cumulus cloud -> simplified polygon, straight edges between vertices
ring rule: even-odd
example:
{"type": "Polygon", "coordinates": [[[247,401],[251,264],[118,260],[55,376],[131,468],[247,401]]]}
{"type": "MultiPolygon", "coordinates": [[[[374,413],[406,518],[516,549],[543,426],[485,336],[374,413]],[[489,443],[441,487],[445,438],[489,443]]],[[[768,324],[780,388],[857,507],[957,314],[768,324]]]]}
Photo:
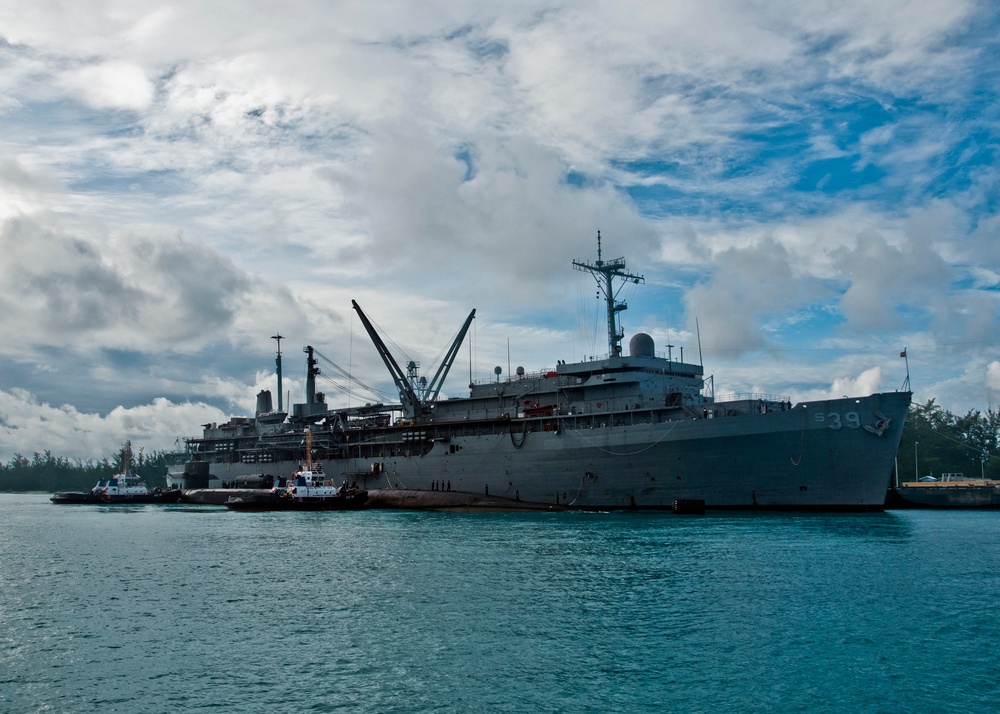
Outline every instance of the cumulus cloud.
{"type": "Polygon", "coordinates": [[[93,65],[84,66],[66,71],[60,78],[60,83],[65,90],[96,109],[108,109],[140,111],[148,107],[154,96],[154,87],[140,66],[122,61],[112,61],[93,65]]]}
{"type": "Polygon", "coordinates": [[[874,233],[862,233],[857,236],[855,245],[849,249],[840,249],[834,253],[834,263],[844,281],[849,285],[839,300],[839,308],[856,328],[871,330],[900,326],[902,319],[896,310],[907,300],[915,304],[927,293],[927,285],[940,286],[949,284],[951,274],[945,263],[937,254],[910,244],[910,250],[889,245],[882,236],[874,233]]]}
{"type": "MultiPolygon", "coordinates": [[[[649,284],[629,297],[628,327],[664,336],[694,333],[699,320],[706,349],[728,362],[739,385],[820,394],[875,388],[872,355],[899,353],[895,343],[917,344],[942,377],[925,385],[946,406],[969,403],[992,371],[948,369],[996,342],[1000,218],[996,209],[995,93],[975,64],[997,19],[991,7],[963,0],[855,2],[824,6],[715,0],[697,5],[439,2],[428,5],[254,1],[206,12],[202,3],[182,0],[169,4],[99,2],[54,10],[44,3],[0,10],[0,105],[5,127],[0,167],[0,327],[19,338],[0,347],[10,365],[0,390],[22,389],[40,404],[70,401],[69,420],[156,404],[203,400],[217,409],[246,408],[279,330],[295,346],[315,341],[351,352],[350,298],[357,297],[400,343],[436,352],[471,307],[478,307],[482,360],[503,362],[506,338],[515,335],[525,364],[543,366],[574,349],[572,296],[585,278],[570,271],[570,259],[593,258],[595,232],[602,229],[606,255],[624,256],[649,284]],[[805,366],[773,363],[811,349],[805,366]],[[90,395],[76,384],[95,379],[90,395]]],[[[149,418],[169,421],[172,409],[150,409],[149,418]]]]}
{"type": "Polygon", "coordinates": [[[990,389],[996,392],[1000,392],[1000,361],[994,360],[989,363],[986,368],[986,381],[990,389]]]}
{"type": "Polygon", "coordinates": [[[828,392],[829,398],[838,398],[846,396],[870,394],[885,388],[882,382],[882,370],[879,366],[864,371],[855,377],[840,377],[834,380],[828,392]]]}
{"type": "Polygon", "coordinates": [[[641,221],[630,204],[608,186],[580,189],[567,183],[567,165],[552,151],[524,137],[448,148],[435,147],[430,137],[398,125],[385,130],[385,143],[376,144],[368,184],[344,189],[361,210],[370,211],[370,241],[364,252],[351,251],[354,257],[377,258],[379,267],[397,272],[414,265],[416,280],[426,277],[434,284],[452,284],[454,291],[493,290],[516,303],[535,300],[546,293],[554,275],[567,275],[570,258],[581,250],[590,250],[598,228],[608,225],[620,248],[627,247],[637,258],[651,253],[656,242],[653,228],[641,221]],[[522,287],[517,294],[506,290],[513,280],[522,287]],[[494,276],[484,284],[483,274],[494,276]]]}
{"type": "Polygon", "coordinates": [[[0,327],[32,344],[59,346],[68,342],[81,351],[103,348],[152,350],[194,346],[218,339],[251,314],[251,322],[270,317],[267,322],[304,322],[301,308],[286,289],[266,288],[213,249],[185,240],[175,233],[128,234],[115,237],[72,235],[60,230],[58,223],[33,216],[5,221],[0,228],[0,249],[6,257],[0,267],[9,307],[0,316],[0,327]]]}
{"type": "Polygon", "coordinates": [[[763,316],[788,313],[791,307],[808,301],[808,287],[794,277],[787,251],[773,239],[767,238],[756,245],[727,249],[714,257],[716,267],[709,281],[693,287],[686,294],[687,311],[692,320],[696,318],[712,328],[706,331],[705,346],[710,349],[742,350],[757,349],[767,345],[768,340],[760,320],[763,316]]]}
{"type": "Polygon", "coordinates": [[[225,420],[225,412],[204,403],[175,404],[159,397],[151,403],[131,408],[117,407],[106,414],[83,413],[70,404],[54,405],[42,402],[25,389],[0,390],[0,452],[6,460],[17,454],[28,455],[47,450],[57,455],[71,455],[76,458],[97,460],[111,455],[115,447],[128,439],[148,450],[180,451],[184,445],[177,439],[191,433],[192,425],[225,420]]]}

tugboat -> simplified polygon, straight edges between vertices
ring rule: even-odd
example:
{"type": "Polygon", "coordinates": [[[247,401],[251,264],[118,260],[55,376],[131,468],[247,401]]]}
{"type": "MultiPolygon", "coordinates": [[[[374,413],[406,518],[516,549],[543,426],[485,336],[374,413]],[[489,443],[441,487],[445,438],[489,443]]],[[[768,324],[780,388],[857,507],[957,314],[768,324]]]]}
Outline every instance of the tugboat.
{"type": "Polygon", "coordinates": [[[292,510],[356,510],[364,507],[368,497],[368,491],[348,486],[346,481],[340,487],[333,485],[332,480],[324,478],[321,466],[317,465],[316,469],[303,469],[296,471],[286,485],[278,485],[265,493],[231,497],[225,504],[230,510],[247,511],[292,510]]]}
{"type": "Polygon", "coordinates": [[[160,489],[150,490],[133,469],[131,444],[127,441],[122,453],[123,472],[115,475],[108,479],[100,479],[96,485],[87,492],[56,492],[50,499],[54,504],[145,504],[174,503],[180,502],[182,493],[179,489],[160,489]]]}
{"type": "Polygon", "coordinates": [[[55,504],[133,504],[176,503],[181,500],[181,493],[179,489],[164,490],[160,489],[150,490],[134,472],[125,472],[100,481],[88,492],[57,492],[49,499],[55,504]]]}
{"type": "Polygon", "coordinates": [[[364,507],[368,498],[368,491],[349,486],[346,479],[340,487],[334,485],[333,480],[324,475],[321,463],[311,464],[311,433],[307,432],[306,439],[306,465],[295,471],[289,481],[281,481],[268,492],[232,497],[225,504],[230,510],[247,511],[292,510],[356,510],[364,507]]]}

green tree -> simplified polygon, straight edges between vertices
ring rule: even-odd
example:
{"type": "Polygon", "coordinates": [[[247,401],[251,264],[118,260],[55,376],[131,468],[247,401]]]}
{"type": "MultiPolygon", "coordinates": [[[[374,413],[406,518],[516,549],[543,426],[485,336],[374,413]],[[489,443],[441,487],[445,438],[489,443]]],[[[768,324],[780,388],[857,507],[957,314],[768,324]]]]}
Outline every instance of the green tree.
{"type": "Polygon", "coordinates": [[[920,477],[932,476],[938,478],[944,473],[963,473],[966,478],[1000,478],[1000,413],[990,407],[985,413],[971,409],[966,415],[958,417],[936,404],[933,398],[925,404],[911,404],[897,459],[900,482],[916,480],[918,469],[920,477]]]}
{"type": "Polygon", "coordinates": [[[85,462],[55,456],[48,450],[41,453],[36,452],[31,459],[18,453],[5,464],[0,464],[0,492],[27,492],[82,491],[90,489],[101,479],[119,473],[130,463],[140,477],[152,488],[163,488],[166,484],[166,467],[184,458],[182,454],[155,451],[148,455],[142,447],[135,453],[128,441],[115,457],[85,462]]]}

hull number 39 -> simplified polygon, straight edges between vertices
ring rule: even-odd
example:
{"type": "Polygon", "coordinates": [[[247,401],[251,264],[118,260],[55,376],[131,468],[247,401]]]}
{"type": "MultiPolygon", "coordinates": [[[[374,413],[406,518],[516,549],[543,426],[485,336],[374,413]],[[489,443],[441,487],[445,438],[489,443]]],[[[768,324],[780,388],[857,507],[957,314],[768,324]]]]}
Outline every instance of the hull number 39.
{"type": "Polygon", "coordinates": [[[856,412],[850,411],[842,414],[838,412],[818,413],[814,415],[815,421],[819,424],[823,424],[832,429],[837,430],[841,429],[845,426],[852,429],[857,429],[861,427],[860,415],[856,412]]]}

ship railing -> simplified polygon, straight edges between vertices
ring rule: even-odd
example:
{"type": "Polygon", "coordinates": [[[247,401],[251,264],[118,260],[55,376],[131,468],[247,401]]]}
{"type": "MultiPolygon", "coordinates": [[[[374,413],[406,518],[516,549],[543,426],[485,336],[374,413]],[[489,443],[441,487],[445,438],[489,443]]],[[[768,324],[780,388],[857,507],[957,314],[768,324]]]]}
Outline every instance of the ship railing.
{"type": "Polygon", "coordinates": [[[789,397],[781,395],[758,393],[734,393],[720,395],[715,398],[715,403],[745,401],[758,401],[774,403],[791,402],[789,397]]]}
{"type": "Polygon", "coordinates": [[[473,385],[478,386],[509,382],[514,383],[535,379],[536,380],[546,378],[554,379],[559,376],[555,367],[530,373],[526,372],[522,375],[515,374],[503,376],[498,380],[496,376],[482,379],[476,379],[472,381],[473,385]]]}

